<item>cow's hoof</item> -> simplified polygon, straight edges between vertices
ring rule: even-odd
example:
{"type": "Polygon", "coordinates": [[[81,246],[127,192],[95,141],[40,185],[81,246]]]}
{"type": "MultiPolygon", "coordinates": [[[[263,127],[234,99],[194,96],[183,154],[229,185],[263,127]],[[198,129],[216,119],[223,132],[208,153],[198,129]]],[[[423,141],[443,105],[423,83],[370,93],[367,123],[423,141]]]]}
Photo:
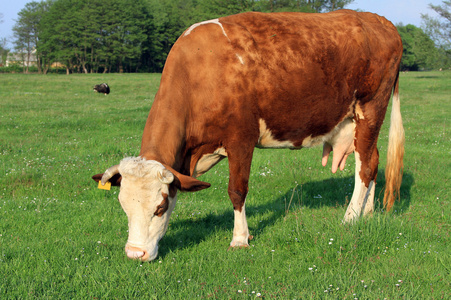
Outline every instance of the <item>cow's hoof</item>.
{"type": "Polygon", "coordinates": [[[248,239],[233,239],[229,246],[228,251],[231,249],[240,248],[245,248],[249,247],[249,243],[248,242],[254,238],[252,237],[254,236],[250,235],[246,238],[248,239]]]}
{"type": "Polygon", "coordinates": [[[236,246],[229,246],[227,250],[227,251],[239,249],[247,248],[250,246],[248,245],[240,245],[236,246]]]}

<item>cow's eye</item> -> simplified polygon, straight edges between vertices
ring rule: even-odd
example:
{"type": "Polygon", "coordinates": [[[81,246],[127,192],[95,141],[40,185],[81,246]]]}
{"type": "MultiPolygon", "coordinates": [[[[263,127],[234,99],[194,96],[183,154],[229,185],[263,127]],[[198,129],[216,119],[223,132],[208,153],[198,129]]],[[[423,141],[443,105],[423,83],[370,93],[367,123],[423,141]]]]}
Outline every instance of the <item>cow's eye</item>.
{"type": "Polygon", "coordinates": [[[168,200],[168,196],[166,193],[162,193],[163,199],[163,201],[158,205],[154,214],[155,215],[159,217],[161,217],[168,209],[169,202],[168,200]]]}

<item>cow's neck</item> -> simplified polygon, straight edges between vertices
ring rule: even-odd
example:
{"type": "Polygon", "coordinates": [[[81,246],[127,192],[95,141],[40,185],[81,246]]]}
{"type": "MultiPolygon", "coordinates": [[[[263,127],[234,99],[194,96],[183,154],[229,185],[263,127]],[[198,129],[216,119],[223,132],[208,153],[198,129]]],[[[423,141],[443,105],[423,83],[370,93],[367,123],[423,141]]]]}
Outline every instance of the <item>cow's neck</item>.
{"type": "Polygon", "coordinates": [[[183,164],[184,160],[183,155],[186,133],[186,107],[178,107],[167,101],[162,101],[163,97],[157,95],[150,111],[143,133],[140,156],[149,159],[156,160],[173,168],[178,171],[183,171],[183,164]]]}

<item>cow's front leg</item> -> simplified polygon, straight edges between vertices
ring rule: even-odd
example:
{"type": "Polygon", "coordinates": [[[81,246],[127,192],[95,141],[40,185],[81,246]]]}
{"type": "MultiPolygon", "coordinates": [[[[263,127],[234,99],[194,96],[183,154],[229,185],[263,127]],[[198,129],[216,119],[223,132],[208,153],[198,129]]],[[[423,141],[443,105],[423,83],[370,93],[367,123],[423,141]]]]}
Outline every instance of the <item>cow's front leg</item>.
{"type": "Polygon", "coordinates": [[[248,247],[250,237],[246,218],[245,207],[245,201],[248,190],[248,183],[251,165],[253,149],[248,152],[244,152],[242,147],[241,149],[241,153],[228,152],[229,166],[229,183],[228,190],[229,196],[234,208],[234,222],[233,237],[230,246],[233,247],[248,247]]]}

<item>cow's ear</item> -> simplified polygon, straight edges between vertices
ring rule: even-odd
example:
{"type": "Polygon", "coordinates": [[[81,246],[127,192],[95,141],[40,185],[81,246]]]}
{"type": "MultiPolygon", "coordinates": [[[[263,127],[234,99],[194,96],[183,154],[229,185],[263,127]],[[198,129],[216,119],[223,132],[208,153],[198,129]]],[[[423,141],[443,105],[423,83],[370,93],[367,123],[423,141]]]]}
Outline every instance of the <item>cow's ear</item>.
{"type": "Polygon", "coordinates": [[[189,176],[183,175],[179,173],[179,174],[175,175],[174,185],[181,191],[186,191],[193,192],[202,190],[210,187],[212,185],[208,183],[201,181],[189,176]]]}
{"type": "Polygon", "coordinates": [[[201,181],[189,176],[184,175],[176,171],[170,167],[165,165],[165,166],[174,176],[174,180],[172,183],[178,190],[183,191],[193,192],[202,190],[210,187],[212,185],[211,184],[201,181]]]}
{"type": "MultiPolygon", "coordinates": [[[[107,181],[111,182],[112,186],[119,186],[121,185],[121,181],[122,177],[120,174],[116,174],[114,175],[107,181]]],[[[102,179],[103,173],[99,174],[97,174],[93,176],[92,177],[93,180],[97,182],[98,182],[102,179]]]]}

